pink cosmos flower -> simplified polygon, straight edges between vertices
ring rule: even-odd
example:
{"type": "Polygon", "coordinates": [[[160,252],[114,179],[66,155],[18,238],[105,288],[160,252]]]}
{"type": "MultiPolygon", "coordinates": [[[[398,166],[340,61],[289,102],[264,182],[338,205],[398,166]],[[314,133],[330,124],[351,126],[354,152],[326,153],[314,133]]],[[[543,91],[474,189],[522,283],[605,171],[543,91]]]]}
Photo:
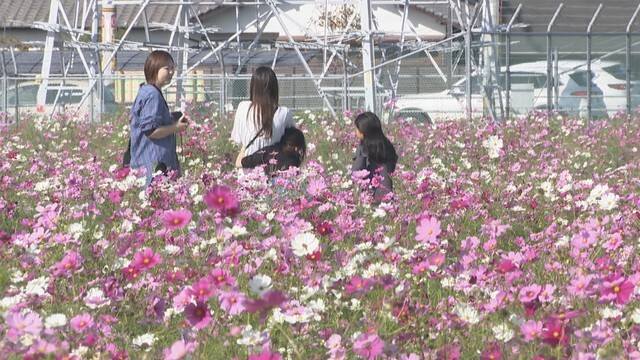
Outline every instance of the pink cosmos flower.
{"type": "Polygon", "coordinates": [[[108,192],[109,201],[115,204],[117,204],[121,202],[122,198],[121,199],[122,191],[118,190],[112,190],[108,192]]]}
{"type": "Polygon", "coordinates": [[[162,219],[166,228],[174,230],[183,228],[187,226],[192,217],[191,211],[185,210],[170,210],[163,213],[162,219]]]}
{"type": "Polygon", "coordinates": [[[69,322],[72,329],[79,333],[84,331],[90,328],[94,325],[94,321],[90,314],[86,313],[84,313],[84,314],[73,317],[69,322]]]}
{"type": "Polygon", "coordinates": [[[184,309],[185,306],[192,302],[192,296],[189,294],[191,290],[190,288],[185,288],[173,298],[173,307],[180,310],[184,309]]]}
{"type": "Polygon", "coordinates": [[[327,353],[331,359],[335,359],[344,358],[345,354],[345,350],[341,343],[342,339],[340,335],[336,334],[332,334],[325,342],[325,346],[329,349],[327,353]]]}
{"type": "Polygon", "coordinates": [[[523,323],[520,327],[521,333],[522,331],[523,338],[525,342],[529,342],[534,340],[542,334],[543,326],[541,321],[530,320],[523,323]]]}
{"type": "Polygon", "coordinates": [[[206,192],[204,197],[204,201],[209,208],[219,211],[222,214],[226,216],[234,216],[239,210],[239,204],[236,196],[228,186],[224,185],[214,185],[211,189],[206,192]]]}
{"type": "Polygon", "coordinates": [[[427,261],[423,261],[413,266],[412,271],[412,273],[417,275],[422,274],[428,271],[429,269],[429,264],[427,261]]]}
{"type": "Polygon", "coordinates": [[[230,286],[235,286],[236,282],[235,278],[229,275],[227,271],[218,267],[213,269],[209,276],[209,278],[216,288],[220,288],[225,285],[230,286]]]}
{"type": "Polygon", "coordinates": [[[269,349],[265,349],[262,353],[255,355],[250,355],[247,360],[279,360],[283,359],[281,354],[276,352],[272,353],[269,349]]]}
{"type": "Polygon", "coordinates": [[[358,296],[363,294],[369,291],[369,288],[373,285],[373,281],[369,279],[363,279],[356,275],[354,275],[349,281],[349,282],[345,284],[345,294],[354,294],[354,296],[358,296]]]}
{"type": "Polygon", "coordinates": [[[60,276],[67,273],[71,273],[74,270],[80,268],[82,262],[82,258],[77,252],[69,251],[60,262],[55,263],[52,267],[52,274],[55,276],[60,276]]]}
{"type": "Polygon", "coordinates": [[[186,342],[183,340],[179,340],[174,342],[170,348],[163,350],[164,360],[178,360],[182,359],[190,353],[192,353],[197,347],[195,342],[186,342]]]}
{"type": "Polygon", "coordinates": [[[498,262],[496,271],[502,274],[510,273],[511,272],[517,269],[516,265],[509,259],[505,259],[503,258],[498,262]]]}
{"type": "Polygon", "coordinates": [[[434,217],[430,217],[421,219],[419,224],[416,229],[416,240],[420,241],[424,243],[431,242],[435,242],[439,234],[441,234],[441,223],[434,217]]]}
{"type": "Polygon", "coordinates": [[[196,301],[206,301],[214,295],[215,289],[210,278],[209,277],[205,277],[200,279],[189,288],[187,292],[187,295],[193,296],[196,301]]]}
{"type": "Polygon", "coordinates": [[[45,340],[39,339],[34,345],[33,343],[32,349],[33,351],[39,354],[43,354],[47,355],[49,354],[53,354],[57,349],[56,345],[45,340]]]}
{"type": "Polygon", "coordinates": [[[571,281],[569,286],[567,286],[567,291],[572,295],[579,298],[585,298],[588,296],[587,291],[589,288],[590,282],[594,279],[594,275],[581,275],[571,281]]]}
{"type": "Polygon", "coordinates": [[[212,318],[208,307],[205,302],[197,302],[196,304],[190,303],[185,306],[185,316],[188,323],[196,329],[199,330],[207,326],[212,320],[212,318]]]}
{"type": "Polygon", "coordinates": [[[571,241],[571,245],[575,248],[581,250],[587,248],[596,242],[597,238],[595,233],[585,229],[573,237],[571,241]]]}
{"type": "Polygon", "coordinates": [[[481,356],[481,360],[498,360],[502,359],[502,354],[498,345],[494,343],[488,345],[482,353],[481,356]]]}
{"type": "Polygon", "coordinates": [[[16,341],[24,334],[29,334],[38,337],[42,329],[42,318],[36,313],[29,312],[25,313],[11,313],[7,316],[6,323],[9,329],[6,335],[9,340],[16,341]]]}
{"type": "Polygon", "coordinates": [[[536,300],[542,289],[541,285],[533,284],[522,288],[519,293],[519,298],[522,303],[527,303],[536,300]]]}
{"type": "Polygon", "coordinates": [[[629,302],[634,290],[634,284],[626,279],[626,278],[618,274],[614,274],[605,278],[601,286],[600,295],[600,300],[613,301],[619,305],[624,305],[629,302]]]}
{"type": "Polygon", "coordinates": [[[217,298],[220,302],[220,306],[222,310],[233,316],[244,312],[245,308],[243,304],[246,298],[244,294],[236,291],[232,291],[230,292],[224,292],[217,298]]]}
{"type": "Polygon", "coordinates": [[[430,265],[432,266],[439,267],[444,264],[445,258],[445,257],[444,253],[439,253],[438,251],[438,253],[431,255],[428,260],[430,265]]]}
{"type": "Polygon", "coordinates": [[[161,256],[153,251],[154,250],[150,248],[148,248],[143,251],[136,253],[134,259],[130,265],[136,267],[142,271],[150,269],[156,265],[161,264],[162,260],[161,256]]]}
{"type": "Polygon", "coordinates": [[[354,342],[353,351],[358,355],[366,359],[374,359],[382,354],[385,343],[379,338],[377,334],[361,334],[354,342]]]}
{"type": "Polygon", "coordinates": [[[319,179],[314,179],[310,180],[308,185],[307,188],[307,193],[312,196],[317,197],[323,194],[323,193],[327,188],[327,186],[325,182],[322,178],[317,178],[319,179]]]}
{"type": "Polygon", "coordinates": [[[547,303],[552,302],[555,298],[554,293],[557,287],[557,286],[550,284],[546,284],[542,289],[539,294],[538,299],[540,302],[547,303]]]}
{"type": "Polygon", "coordinates": [[[612,233],[608,240],[603,243],[602,246],[606,251],[608,253],[610,253],[614,251],[624,244],[623,243],[622,238],[620,233],[617,232],[613,234],[612,233]]]}

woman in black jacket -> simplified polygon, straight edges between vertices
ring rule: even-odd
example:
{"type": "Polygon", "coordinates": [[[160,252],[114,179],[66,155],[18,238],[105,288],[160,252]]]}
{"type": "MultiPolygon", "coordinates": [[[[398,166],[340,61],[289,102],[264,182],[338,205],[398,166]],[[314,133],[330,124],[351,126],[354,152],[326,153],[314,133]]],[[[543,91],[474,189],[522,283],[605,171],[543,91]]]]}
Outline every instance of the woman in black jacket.
{"type": "Polygon", "coordinates": [[[364,112],[356,117],[355,122],[356,129],[355,132],[356,136],[360,141],[353,159],[352,172],[363,170],[368,170],[369,174],[366,178],[370,181],[375,202],[380,201],[384,199],[387,194],[393,190],[391,175],[395,170],[396,165],[398,158],[395,148],[383,132],[381,122],[377,116],[371,112],[364,112]]]}

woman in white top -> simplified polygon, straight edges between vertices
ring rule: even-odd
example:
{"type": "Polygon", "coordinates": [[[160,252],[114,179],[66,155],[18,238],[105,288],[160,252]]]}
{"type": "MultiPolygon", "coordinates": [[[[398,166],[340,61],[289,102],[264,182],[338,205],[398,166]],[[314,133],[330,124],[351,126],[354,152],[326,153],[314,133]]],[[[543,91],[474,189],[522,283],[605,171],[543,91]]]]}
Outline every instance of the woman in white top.
{"type": "Polygon", "coordinates": [[[279,142],[286,128],[294,127],[295,123],[289,109],[278,105],[279,95],[279,90],[277,78],[273,70],[269,67],[261,66],[254,71],[250,84],[250,100],[241,102],[238,106],[235,116],[234,126],[231,134],[232,140],[242,145],[241,157],[250,155],[262,148],[279,142]]]}

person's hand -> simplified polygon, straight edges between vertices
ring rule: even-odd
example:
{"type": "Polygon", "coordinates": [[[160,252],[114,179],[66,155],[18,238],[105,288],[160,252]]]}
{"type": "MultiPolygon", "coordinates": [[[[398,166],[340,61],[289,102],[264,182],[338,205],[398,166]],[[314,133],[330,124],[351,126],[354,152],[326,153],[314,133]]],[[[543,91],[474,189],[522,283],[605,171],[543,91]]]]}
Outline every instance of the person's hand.
{"type": "Polygon", "coordinates": [[[176,122],[176,131],[179,132],[186,130],[191,120],[190,116],[184,115],[176,122]]]}

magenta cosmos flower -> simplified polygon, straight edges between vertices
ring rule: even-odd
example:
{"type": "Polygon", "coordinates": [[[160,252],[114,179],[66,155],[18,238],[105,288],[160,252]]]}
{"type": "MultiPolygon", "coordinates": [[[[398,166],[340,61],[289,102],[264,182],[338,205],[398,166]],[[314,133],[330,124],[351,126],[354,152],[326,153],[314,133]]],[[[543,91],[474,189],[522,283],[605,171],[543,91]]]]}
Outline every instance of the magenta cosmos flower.
{"type": "Polygon", "coordinates": [[[430,217],[421,219],[419,224],[416,229],[416,240],[423,242],[423,243],[434,242],[436,241],[438,235],[441,234],[441,223],[434,217],[430,217]]]}
{"type": "Polygon", "coordinates": [[[346,295],[347,294],[352,294],[356,296],[362,295],[368,292],[370,288],[375,284],[371,279],[363,279],[357,275],[354,275],[349,281],[349,282],[344,285],[346,295]]]}
{"type": "Polygon", "coordinates": [[[199,330],[207,326],[212,320],[209,308],[205,302],[197,302],[196,304],[190,303],[186,305],[185,310],[185,316],[188,323],[196,329],[199,330]]]}
{"type": "Polygon", "coordinates": [[[60,276],[71,272],[76,269],[80,267],[82,262],[82,258],[77,252],[69,251],[60,262],[55,263],[52,268],[52,274],[55,276],[60,276]]]}
{"type": "Polygon", "coordinates": [[[129,265],[141,270],[142,271],[150,269],[156,265],[161,264],[162,260],[161,256],[153,251],[154,250],[150,248],[148,248],[143,251],[136,253],[133,262],[129,265]]]}
{"type": "Polygon", "coordinates": [[[179,229],[186,227],[191,219],[192,215],[190,211],[186,210],[169,210],[164,213],[162,217],[165,227],[172,230],[179,229]]]}
{"type": "Polygon", "coordinates": [[[624,305],[629,302],[630,298],[633,293],[635,285],[623,276],[614,274],[605,278],[602,284],[602,289],[600,293],[600,300],[613,301],[619,305],[624,305]]]}
{"type": "Polygon", "coordinates": [[[225,215],[233,216],[238,212],[239,208],[237,197],[227,185],[214,185],[211,189],[206,192],[204,197],[204,201],[210,209],[216,210],[225,215]]]}
{"type": "Polygon", "coordinates": [[[374,359],[382,354],[385,343],[379,338],[377,334],[361,334],[354,343],[353,349],[356,354],[366,359],[374,359]]]}
{"type": "Polygon", "coordinates": [[[555,321],[550,321],[545,323],[542,330],[542,334],[543,342],[550,344],[552,346],[562,345],[567,343],[569,341],[569,337],[567,333],[567,329],[561,322],[555,321]]]}
{"type": "Polygon", "coordinates": [[[269,349],[265,349],[262,353],[255,355],[250,355],[247,360],[279,360],[283,359],[281,354],[276,352],[272,353],[269,349]]]}

